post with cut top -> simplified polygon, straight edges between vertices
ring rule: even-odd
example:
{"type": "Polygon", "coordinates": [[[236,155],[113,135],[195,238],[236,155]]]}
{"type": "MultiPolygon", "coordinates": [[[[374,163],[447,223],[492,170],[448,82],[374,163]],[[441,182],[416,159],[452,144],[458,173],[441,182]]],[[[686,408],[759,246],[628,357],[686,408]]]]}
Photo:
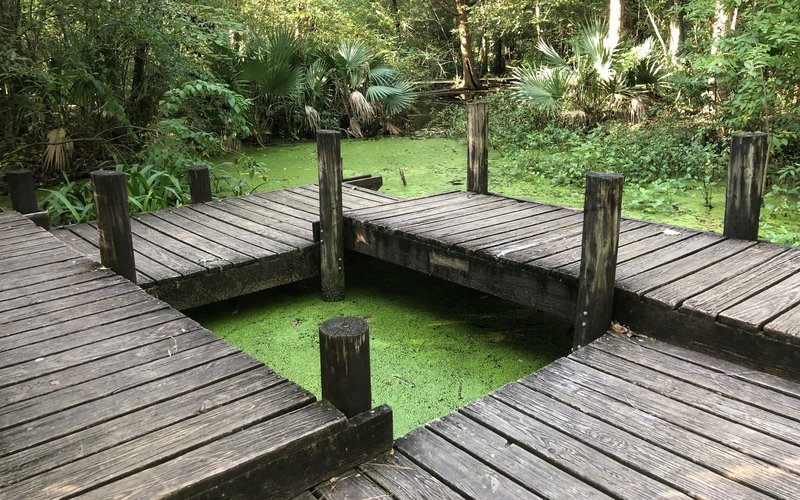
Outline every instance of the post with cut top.
{"type": "Polygon", "coordinates": [[[611,327],[617,254],[619,238],[623,184],[623,176],[611,173],[587,173],[583,219],[582,247],[577,300],[573,349],[577,349],[602,336],[611,327]]]}
{"type": "Polygon", "coordinates": [[[756,241],[758,237],[758,231],[760,211],[766,179],[768,159],[768,134],[761,132],[733,134],[729,160],[724,227],[723,233],[725,237],[756,241]]]}
{"type": "Polygon", "coordinates": [[[340,145],[340,132],[331,130],[320,130],[317,134],[318,168],[319,178],[321,265],[320,271],[321,279],[322,298],[326,301],[338,301],[344,298],[345,277],[344,272],[344,233],[342,207],[342,167],[340,145]]]}
{"type": "Polygon", "coordinates": [[[97,217],[97,225],[99,240],[101,264],[136,284],[136,274],[127,193],[126,176],[123,172],[103,170],[99,170],[91,173],[97,217]]]}
{"type": "Polygon", "coordinates": [[[36,191],[33,173],[30,169],[14,169],[6,172],[6,178],[8,185],[12,208],[22,214],[27,214],[39,212],[36,196],[36,191]]]}
{"type": "Polygon", "coordinates": [[[468,164],[467,191],[482,194],[488,194],[488,111],[486,102],[471,102],[467,104],[468,114],[467,119],[468,141],[468,164]]]}
{"type": "Polygon", "coordinates": [[[336,317],[323,322],[319,329],[322,398],[330,402],[349,418],[371,409],[370,357],[369,352],[369,327],[364,319],[357,317],[336,317]]]}
{"type": "Polygon", "coordinates": [[[187,171],[188,175],[191,201],[192,204],[203,203],[212,201],[212,191],[208,165],[197,164],[188,167],[187,171]]]}

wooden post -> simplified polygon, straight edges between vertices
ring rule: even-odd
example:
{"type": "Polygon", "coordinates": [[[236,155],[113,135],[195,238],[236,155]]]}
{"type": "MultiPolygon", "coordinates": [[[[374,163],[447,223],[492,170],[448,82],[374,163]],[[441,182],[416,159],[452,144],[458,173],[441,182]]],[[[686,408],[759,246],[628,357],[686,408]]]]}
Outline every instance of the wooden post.
{"type": "Polygon", "coordinates": [[[326,321],[319,327],[322,398],[330,402],[349,418],[371,409],[371,395],[369,341],[369,327],[364,319],[356,317],[338,317],[326,321]]]}
{"type": "Polygon", "coordinates": [[[768,158],[768,134],[760,132],[744,134],[734,134],[732,139],[728,171],[728,178],[723,235],[727,237],[756,241],[758,236],[759,217],[766,177],[768,158]]]}
{"type": "Polygon", "coordinates": [[[344,254],[344,234],[342,208],[342,167],[340,145],[340,132],[330,130],[320,130],[317,134],[318,168],[319,180],[321,260],[320,268],[322,297],[324,301],[338,301],[344,298],[345,279],[343,258],[344,254]]]}
{"type": "Polygon", "coordinates": [[[487,104],[483,102],[471,102],[467,104],[468,110],[467,124],[468,134],[468,164],[467,191],[482,194],[488,194],[488,117],[487,104]]]}
{"type": "Polygon", "coordinates": [[[7,171],[6,176],[13,209],[22,214],[27,214],[39,212],[36,196],[36,190],[32,171],[28,169],[16,169],[7,171]]]}
{"type": "Polygon", "coordinates": [[[123,172],[100,170],[91,173],[97,217],[101,263],[132,282],[136,284],[136,274],[127,193],[126,176],[123,172]]]}
{"type": "Polygon", "coordinates": [[[573,349],[577,349],[600,337],[609,329],[612,317],[616,265],[620,225],[623,179],[621,175],[609,173],[587,173],[582,242],[582,252],[576,310],[575,329],[573,349]]]}
{"type": "Polygon", "coordinates": [[[188,167],[188,175],[191,200],[192,204],[209,202],[212,201],[212,191],[208,165],[203,165],[199,164],[188,167]]]}

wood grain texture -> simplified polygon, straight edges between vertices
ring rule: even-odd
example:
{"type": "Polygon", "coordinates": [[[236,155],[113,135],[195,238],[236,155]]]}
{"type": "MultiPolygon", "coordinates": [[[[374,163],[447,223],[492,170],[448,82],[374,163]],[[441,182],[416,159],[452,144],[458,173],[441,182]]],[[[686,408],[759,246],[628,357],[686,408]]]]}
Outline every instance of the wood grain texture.
{"type": "Polygon", "coordinates": [[[388,491],[399,500],[458,500],[465,498],[447,486],[438,479],[398,452],[393,449],[391,453],[381,455],[360,465],[358,469],[364,473],[371,479],[388,491]]]}

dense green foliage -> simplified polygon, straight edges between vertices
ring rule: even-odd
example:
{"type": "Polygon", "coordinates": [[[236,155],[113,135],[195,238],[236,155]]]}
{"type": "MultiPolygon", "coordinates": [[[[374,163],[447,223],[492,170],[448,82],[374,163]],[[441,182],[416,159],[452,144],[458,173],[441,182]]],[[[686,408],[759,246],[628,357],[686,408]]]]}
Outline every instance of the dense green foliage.
{"type": "MultiPolygon", "coordinates": [[[[504,153],[503,165],[519,176],[543,175],[556,184],[580,183],[586,169],[622,171],[648,204],[658,206],[658,194],[698,181],[706,192],[721,180],[728,137],[735,131],[764,130],[771,134],[771,189],[789,197],[797,194],[800,183],[800,48],[800,0],[645,0],[604,1],[472,0],[276,0],[271,2],[171,0],[132,2],[89,0],[2,0],[0,7],[0,168],[31,167],[41,182],[57,184],[46,203],[58,223],[92,216],[85,178],[90,170],[103,167],[144,175],[148,185],[133,181],[131,208],[137,210],[181,203],[185,196],[185,166],[216,155],[235,152],[241,145],[310,138],[319,127],[337,128],[354,137],[443,128],[452,135],[463,128],[459,112],[438,112],[432,99],[418,99],[418,91],[443,85],[430,80],[451,81],[454,86],[494,85],[491,76],[511,78],[511,95],[492,96],[492,141],[504,153]]],[[[244,160],[237,168],[217,171],[215,186],[229,193],[245,192],[264,182],[256,167],[244,160]]]]}

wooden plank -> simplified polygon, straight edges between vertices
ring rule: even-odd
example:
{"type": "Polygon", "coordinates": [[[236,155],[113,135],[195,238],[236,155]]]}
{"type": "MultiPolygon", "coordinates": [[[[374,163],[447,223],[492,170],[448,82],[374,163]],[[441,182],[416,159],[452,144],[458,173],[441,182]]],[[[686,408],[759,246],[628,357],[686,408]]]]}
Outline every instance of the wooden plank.
{"type": "MultiPolygon", "coordinates": [[[[778,498],[791,497],[800,484],[800,477],[767,463],[751,457],[659,417],[636,408],[629,402],[621,401],[581,386],[570,379],[559,376],[548,368],[523,379],[524,385],[589,415],[637,436],[649,442],[651,447],[662,447],[727,478],[778,498]]],[[[714,477],[709,473],[691,477],[697,480],[714,477]]],[[[506,396],[497,394],[503,400],[506,396]]]]}
{"type": "Polygon", "coordinates": [[[253,214],[252,211],[242,209],[231,204],[205,204],[190,207],[192,209],[214,218],[260,235],[265,238],[274,241],[273,247],[269,248],[277,253],[285,252],[308,245],[311,241],[311,236],[307,239],[298,237],[293,234],[299,230],[295,228],[291,228],[292,234],[271,227],[257,215],[253,214]]]}
{"type": "Polygon", "coordinates": [[[441,197],[436,199],[427,199],[413,200],[415,203],[410,202],[403,206],[393,205],[385,208],[386,210],[368,214],[359,213],[356,217],[360,220],[383,226],[389,226],[400,221],[422,219],[440,214],[445,213],[450,209],[454,209],[463,204],[472,201],[470,197],[474,197],[478,195],[466,195],[462,193],[460,196],[441,197]]]}
{"type": "Polygon", "coordinates": [[[262,246],[262,236],[222,222],[210,217],[204,216],[192,210],[182,210],[170,209],[153,214],[159,217],[170,217],[173,223],[182,223],[205,238],[224,241],[227,246],[235,248],[240,251],[255,259],[262,259],[276,254],[269,249],[272,245],[271,240],[267,240],[262,246]]]}
{"type": "Polygon", "coordinates": [[[520,242],[525,245],[526,240],[548,232],[554,229],[570,225],[580,225],[582,221],[582,215],[570,210],[548,212],[527,220],[520,224],[515,224],[498,226],[493,229],[474,232],[470,231],[461,234],[454,238],[445,238],[444,241],[467,249],[474,252],[487,252],[498,253],[503,251],[510,252],[515,250],[514,243],[520,242]]]}
{"type": "Polygon", "coordinates": [[[721,312],[716,319],[722,323],[728,324],[738,328],[750,331],[756,331],[762,329],[764,325],[800,303],[800,272],[774,284],[753,296],[721,312]]]}
{"type": "Polygon", "coordinates": [[[319,219],[318,208],[316,213],[309,213],[308,211],[295,207],[292,201],[282,196],[280,191],[269,191],[271,192],[259,193],[240,198],[241,200],[256,204],[273,211],[276,215],[283,214],[300,221],[305,221],[305,223],[311,223],[319,219]]]}
{"type": "Polygon", "coordinates": [[[592,347],[664,374],[677,380],[681,380],[737,401],[795,420],[800,414],[800,399],[772,391],[729,376],[725,374],[648,349],[631,339],[608,335],[592,344],[592,347]]]}
{"type": "Polygon", "coordinates": [[[454,412],[428,424],[428,427],[444,438],[488,464],[493,468],[506,475],[546,498],[598,498],[607,499],[611,497],[512,442],[458,412],[454,412]]]}
{"type": "Polygon", "coordinates": [[[13,280],[4,280],[0,281],[0,300],[5,300],[9,297],[15,297],[18,291],[22,294],[27,287],[43,286],[50,281],[83,273],[92,272],[99,269],[99,264],[84,258],[81,259],[42,265],[34,271],[21,273],[15,273],[13,280]]]}
{"type": "Polygon", "coordinates": [[[233,212],[232,207],[236,207],[238,215],[281,232],[294,236],[303,240],[312,240],[310,233],[311,224],[301,220],[296,219],[280,214],[276,214],[270,210],[259,205],[231,198],[219,204],[220,208],[233,212]]]}
{"type": "Polygon", "coordinates": [[[0,238],[0,246],[5,247],[12,246],[21,241],[31,238],[39,237],[46,234],[47,232],[30,223],[26,218],[24,221],[20,220],[16,221],[14,226],[6,226],[0,234],[3,238],[0,238]]]}
{"type": "MultiPolygon", "coordinates": [[[[46,328],[54,332],[58,330],[59,325],[63,328],[66,322],[78,319],[85,319],[90,322],[97,321],[93,315],[112,309],[144,300],[141,290],[132,285],[130,286],[119,286],[120,293],[107,298],[102,295],[93,295],[91,300],[87,299],[81,308],[48,312],[28,320],[10,324],[0,331],[0,338],[18,336],[24,332],[26,337],[32,337],[41,330],[46,328]]],[[[4,339],[4,344],[8,345],[4,339]]]]}
{"type": "MultiPolygon", "coordinates": [[[[143,308],[141,304],[135,304],[111,311],[100,320],[96,318],[94,324],[88,326],[73,328],[65,328],[64,332],[59,330],[57,338],[49,342],[41,342],[18,346],[12,346],[4,339],[0,347],[4,355],[0,359],[0,366],[10,366],[43,358],[43,362],[50,356],[72,349],[141,330],[156,329],[161,325],[170,321],[184,318],[178,312],[169,308],[163,303],[153,301],[147,302],[151,307],[143,308]]],[[[50,340],[50,336],[43,339],[50,340]]],[[[5,394],[0,390],[0,395],[5,394]]]]}
{"type": "Polygon", "coordinates": [[[792,250],[782,253],[764,263],[738,273],[729,279],[712,288],[685,301],[679,310],[685,313],[697,316],[709,316],[715,319],[720,312],[733,306],[792,275],[800,270],[800,251],[792,250]]]}
{"type": "Polygon", "coordinates": [[[668,485],[650,478],[613,459],[605,454],[556,429],[493,398],[484,398],[466,406],[462,412],[522,447],[551,462],[577,478],[606,493],[619,498],[686,498],[683,494],[668,485]]]}
{"type": "Polygon", "coordinates": [[[763,327],[766,334],[775,337],[791,337],[800,342],[800,304],[777,316],[763,327]]]}
{"type": "Polygon", "coordinates": [[[678,308],[689,298],[710,289],[723,282],[755,267],[780,254],[787,251],[785,247],[763,243],[759,243],[754,246],[746,248],[739,253],[702,269],[698,269],[689,275],[653,290],[645,294],[644,301],[672,309],[678,308]]]}
{"type": "Polygon", "coordinates": [[[742,252],[756,243],[737,240],[724,240],[702,249],[695,253],[635,275],[622,278],[617,280],[616,286],[640,297],[646,293],[667,284],[695,273],[709,266],[742,252]]]}
{"type": "Polygon", "coordinates": [[[246,252],[245,243],[227,238],[224,234],[214,231],[208,231],[204,226],[195,224],[184,219],[176,219],[168,214],[141,214],[138,219],[152,228],[165,233],[213,256],[232,265],[238,265],[252,261],[254,257],[246,252]]]}
{"type": "MultiPolygon", "coordinates": [[[[318,185],[306,186],[301,186],[290,188],[287,190],[306,197],[313,203],[319,203],[319,189],[318,185]]],[[[376,206],[376,202],[357,196],[349,196],[347,202],[348,203],[347,208],[355,208],[376,206]]]]}
{"type": "MultiPolygon", "coordinates": [[[[380,192],[378,188],[373,190],[372,186],[368,186],[360,185],[354,182],[351,182],[344,179],[343,189],[347,189],[347,193],[355,196],[359,196],[369,200],[373,201],[377,204],[382,204],[402,199],[402,197],[389,194],[384,192],[380,192]]],[[[380,178],[382,183],[382,177],[371,177],[368,182],[380,178]]]]}
{"type": "MultiPolygon", "coordinates": [[[[101,298],[108,298],[132,292],[131,284],[127,279],[114,275],[108,277],[98,276],[99,279],[56,291],[49,294],[42,294],[33,300],[24,297],[22,301],[12,301],[17,307],[13,310],[5,311],[0,320],[0,328],[7,328],[3,325],[18,322],[34,322],[44,316],[68,309],[78,308],[85,304],[101,298]]],[[[7,327],[13,329],[13,325],[7,327]]]]}
{"type": "Polygon", "coordinates": [[[557,210],[557,207],[530,203],[522,203],[517,200],[517,204],[497,209],[495,214],[487,214],[486,217],[473,221],[467,221],[443,228],[434,228],[416,232],[417,235],[436,239],[461,233],[472,230],[489,228],[503,224],[526,219],[533,216],[557,210]]]}
{"type": "Polygon", "coordinates": [[[541,498],[504,475],[499,473],[425,428],[416,428],[397,441],[395,446],[415,462],[430,472],[450,487],[461,494],[472,498],[483,497],[516,499],[527,498],[541,498]]]}
{"type": "Polygon", "coordinates": [[[188,242],[182,240],[186,235],[181,233],[179,237],[151,227],[148,223],[153,219],[146,214],[139,214],[131,218],[131,228],[134,234],[140,238],[149,241],[152,245],[157,246],[176,255],[180,255],[201,267],[206,271],[217,272],[232,265],[230,262],[217,256],[194,246],[195,241],[188,242]]]}
{"type": "Polygon", "coordinates": [[[44,265],[80,259],[83,256],[70,248],[63,247],[60,252],[52,252],[40,253],[29,256],[25,255],[10,258],[3,260],[3,265],[0,269],[0,276],[4,275],[3,280],[9,279],[10,273],[21,273],[27,270],[34,270],[44,265]]]}
{"type": "Polygon", "coordinates": [[[459,500],[464,498],[436,478],[403,455],[394,451],[390,453],[381,455],[359,466],[359,470],[363,472],[371,479],[388,491],[398,500],[416,500],[420,499],[439,500],[459,500]]]}
{"type": "Polygon", "coordinates": [[[56,439],[82,430],[145,407],[180,396],[216,381],[248,371],[261,364],[244,354],[240,353],[212,360],[197,365],[193,368],[153,380],[147,383],[126,389],[124,384],[118,386],[121,390],[108,394],[101,398],[93,400],[27,423],[4,430],[2,434],[8,446],[0,454],[5,455],[56,439]]]}
{"type": "Polygon", "coordinates": [[[627,361],[622,358],[593,347],[588,348],[572,354],[571,358],[598,369],[619,377],[625,377],[640,386],[685,403],[696,408],[731,420],[777,438],[800,443],[800,427],[797,422],[765,410],[731,399],[719,394],[720,390],[712,391],[674,378],[652,369],[627,361]]]}
{"type": "MultiPolygon", "coordinates": [[[[212,342],[217,338],[202,329],[184,331],[175,327],[172,335],[151,340],[131,348],[130,350],[88,360],[85,365],[76,366],[64,360],[65,356],[82,354],[70,350],[58,357],[61,364],[68,365],[59,371],[45,369],[41,371],[29,366],[24,367],[14,366],[12,391],[3,391],[7,393],[12,392],[14,398],[4,401],[4,406],[63,390],[68,387],[86,383],[94,379],[155,361],[180,351],[186,351],[212,342]],[[130,352],[134,348],[136,353],[130,352]]],[[[132,336],[125,335],[124,339],[132,336]]]]}
{"type": "Polygon", "coordinates": [[[374,207],[347,210],[347,215],[365,221],[379,220],[380,217],[391,217],[408,213],[415,213],[446,204],[454,200],[465,198],[468,195],[460,191],[444,193],[418,198],[400,200],[396,202],[374,207]]]}
{"type": "Polygon", "coordinates": [[[505,403],[587,444],[595,446],[621,463],[648,476],[657,478],[668,486],[694,498],[770,498],[753,490],[721,476],[712,473],[707,469],[668,450],[651,444],[634,434],[607,424],[546,396],[531,390],[519,384],[510,384],[496,393],[505,403]]]}
{"type": "Polygon", "coordinates": [[[115,275],[111,271],[101,270],[90,272],[83,268],[81,273],[64,276],[60,274],[47,281],[25,286],[8,291],[0,292],[0,312],[35,304],[80,292],[93,281],[112,279],[115,275]]]}
{"type": "Polygon", "coordinates": [[[284,190],[278,190],[254,195],[255,196],[260,196],[288,207],[291,207],[298,211],[303,212],[309,217],[311,217],[310,221],[314,220],[318,220],[319,214],[319,209],[318,202],[313,202],[306,197],[295,193],[284,190]]]}
{"type": "MultiPolygon", "coordinates": [[[[162,281],[172,279],[195,272],[204,272],[203,268],[180,255],[169,252],[150,242],[141,238],[133,232],[134,253],[137,266],[140,270],[140,274],[147,276],[152,281],[162,281]]],[[[93,244],[97,242],[97,229],[94,223],[70,226],[71,230],[93,244]]],[[[144,283],[137,281],[140,285],[144,283]]]]}
{"type": "Polygon", "coordinates": [[[389,493],[374,482],[367,476],[355,470],[350,469],[339,476],[334,477],[329,480],[319,484],[313,488],[314,493],[328,500],[339,500],[390,499],[393,497],[389,493]]]}
{"type": "Polygon", "coordinates": [[[1,428],[10,428],[53,415],[71,408],[89,404],[110,394],[116,394],[201,365],[207,362],[233,355],[239,351],[208,333],[210,342],[201,343],[195,348],[182,350],[171,356],[167,352],[163,352],[152,361],[143,365],[138,365],[135,358],[125,360],[116,367],[118,371],[111,373],[87,373],[87,382],[59,389],[58,391],[31,398],[0,408],[0,415],[2,419],[1,428]]]}
{"type": "Polygon", "coordinates": [[[37,234],[34,238],[21,241],[9,247],[4,248],[0,253],[0,263],[5,259],[22,255],[30,255],[43,252],[53,251],[61,247],[62,243],[46,234],[41,236],[37,234]]]}
{"type": "MultiPolygon", "coordinates": [[[[627,260],[618,263],[616,277],[617,281],[621,281],[649,270],[681,258],[718,243],[722,239],[720,236],[706,233],[698,233],[688,238],[675,242],[670,245],[634,258],[627,260]]],[[[622,248],[620,252],[625,252],[622,248]]]]}
{"type": "Polygon", "coordinates": [[[259,208],[262,213],[269,214],[271,218],[282,221],[302,229],[306,229],[310,224],[319,219],[318,215],[314,216],[270,200],[254,196],[237,198],[237,201],[242,202],[243,207],[254,206],[259,208]]]}
{"type": "MultiPolygon", "coordinates": [[[[424,211],[413,214],[403,214],[390,218],[381,219],[380,225],[401,231],[416,232],[417,228],[437,227],[458,221],[465,217],[480,215],[482,212],[514,203],[514,201],[482,195],[471,195],[471,196],[454,200],[444,205],[430,208],[424,211]]],[[[375,218],[370,221],[375,222],[375,218]]]]}
{"type": "Polygon", "coordinates": [[[638,386],[628,381],[628,376],[624,379],[613,376],[567,358],[563,358],[548,366],[547,370],[580,385],[615,399],[643,412],[647,413],[727,446],[733,449],[796,474],[800,471],[800,465],[792,457],[800,456],[800,446],[795,445],[760,432],[738,423],[698,409],[685,403],[638,386]]]}
{"type": "MultiPolygon", "coordinates": [[[[7,488],[4,493],[19,497],[26,497],[44,489],[55,490],[62,494],[76,495],[85,493],[106,483],[120,480],[139,470],[146,469],[241,430],[308,404],[314,399],[311,395],[294,384],[284,383],[265,391],[244,397],[225,406],[199,412],[192,418],[176,423],[160,432],[147,434],[98,453],[80,459],[7,488]]],[[[124,480],[119,484],[111,484],[108,488],[116,493],[95,491],[92,495],[97,498],[122,497],[126,482],[130,484],[130,480],[124,480]]],[[[301,412],[296,418],[303,424],[318,428],[321,417],[315,415],[307,420],[303,419],[301,412]]],[[[197,474],[197,468],[183,468],[181,480],[185,480],[186,476],[197,474]]],[[[142,488],[145,483],[141,477],[134,476],[142,488]]],[[[210,459],[209,464],[219,465],[210,459]]],[[[291,431],[284,428],[283,432],[291,431]]]]}
{"type": "Polygon", "coordinates": [[[372,416],[347,420],[330,404],[323,401],[257,424],[191,451],[176,459],[126,478],[104,491],[100,489],[89,494],[87,498],[107,499],[110,493],[127,498],[145,498],[160,497],[166,494],[183,498],[289,498],[298,491],[312,486],[332,475],[349,469],[386,448],[390,439],[390,432],[384,436],[391,412],[386,406],[372,411],[372,416]]]}
{"type": "Polygon", "coordinates": [[[169,426],[194,417],[199,414],[219,408],[287,381],[264,366],[210,384],[180,396],[127,414],[25,450],[4,458],[0,463],[0,487],[9,485],[65,465],[77,459],[91,455],[148,434],[159,432],[169,426]],[[75,449],[81,450],[81,456],[76,455],[75,449]]]}
{"type": "Polygon", "coordinates": [[[670,343],[652,340],[645,341],[637,337],[638,346],[654,350],[731,377],[736,378],[767,389],[795,397],[800,399],[800,383],[781,376],[758,370],[752,367],[737,363],[709,354],[675,345],[670,343]]]}

